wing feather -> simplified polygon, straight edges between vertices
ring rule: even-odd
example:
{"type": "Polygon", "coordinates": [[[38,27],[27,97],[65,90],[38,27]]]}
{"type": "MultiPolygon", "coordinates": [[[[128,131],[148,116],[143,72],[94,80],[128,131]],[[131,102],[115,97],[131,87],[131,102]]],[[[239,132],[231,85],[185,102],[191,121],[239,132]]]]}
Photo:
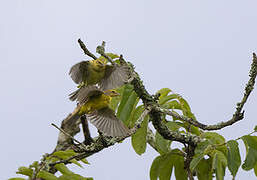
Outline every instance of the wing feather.
{"type": "Polygon", "coordinates": [[[99,87],[103,90],[113,89],[117,88],[121,86],[127,82],[129,78],[129,67],[126,65],[116,65],[114,66],[106,65],[105,75],[103,79],[99,82],[99,87]]]}
{"type": "Polygon", "coordinates": [[[72,66],[69,72],[69,74],[74,82],[77,84],[78,84],[82,83],[85,78],[89,76],[88,70],[89,62],[90,61],[82,61],[72,66]]]}
{"type": "Polygon", "coordinates": [[[91,96],[94,96],[99,95],[103,93],[98,87],[94,86],[84,86],[75,91],[70,94],[69,93],[69,98],[71,101],[75,101],[76,100],[80,105],[84,104],[88,101],[91,96]]]}
{"type": "Polygon", "coordinates": [[[129,134],[129,130],[115,115],[113,110],[108,107],[93,112],[92,114],[87,114],[87,117],[90,122],[99,130],[105,134],[105,135],[115,137],[124,137],[128,135],[129,134]]]}

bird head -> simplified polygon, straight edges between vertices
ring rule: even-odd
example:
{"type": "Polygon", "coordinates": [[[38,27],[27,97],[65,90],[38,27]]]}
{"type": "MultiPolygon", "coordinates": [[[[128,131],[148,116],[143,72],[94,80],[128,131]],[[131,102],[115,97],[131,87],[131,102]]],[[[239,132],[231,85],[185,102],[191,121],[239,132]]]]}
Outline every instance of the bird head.
{"type": "Polygon", "coordinates": [[[104,91],[104,93],[105,94],[111,97],[119,96],[120,94],[115,90],[108,90],[104,91]]]}
{"type": "Polygon", "coordinates": [[[91,62],[94,66],[101,67],[105,66],[106,62],[105,64],[104,60],[100,59],[95,59],[97,60],[92,60],[91,62]]]}

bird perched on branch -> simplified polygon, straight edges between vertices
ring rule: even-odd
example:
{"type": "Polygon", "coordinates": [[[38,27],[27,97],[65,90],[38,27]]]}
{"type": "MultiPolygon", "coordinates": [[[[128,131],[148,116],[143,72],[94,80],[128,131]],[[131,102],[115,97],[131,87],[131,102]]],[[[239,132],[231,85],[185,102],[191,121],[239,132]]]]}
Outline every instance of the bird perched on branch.
{"type": "Polygon", "coordinates": [[[129,135],[129,130],[116,116],[114,111],[110,108],[109,109],[109,104],[112,98],[119,95],[115,90],[109,90],[103,91],[98,88],[99,87],[93,86],[83,86],[85,87],[81,87],[79,92],[75,92],[71,94],[70,95],[70,100],[75,101],[75,99],[78,103],[77,107],[72,114],[71,118],[79,119],[78,118],[83,115],[86,115],[87,119],[100,131],[104,133],[105,135],[115,137],[124,137],[128,135],[129,135]]]}
{"type": "Polygon", "coordinates": [[[86,61],[82,61],[72,66],[69,73],[73,81],[81,87],[86,86],[98,84],[101,89],[103,90],[114,89],[121,86],[125,83],[128,82],[129,76],[129,67],[125,64],[119,64],[113,63],[112,65],[108,65],[106,60],[103,58],[99,58],[95,60],[86,61]]]}

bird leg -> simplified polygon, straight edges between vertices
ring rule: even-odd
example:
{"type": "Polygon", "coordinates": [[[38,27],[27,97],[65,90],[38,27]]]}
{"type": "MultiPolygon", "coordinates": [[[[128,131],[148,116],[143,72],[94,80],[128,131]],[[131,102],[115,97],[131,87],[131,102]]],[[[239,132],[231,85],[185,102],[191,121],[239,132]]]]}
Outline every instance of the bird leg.
{"type": "Polygon", "coordinates": [[[88,125],[88,123],[87,119],[85,115],[84,115],[80,117],[82,125],[82,126],[84,137],[85,138],[84,143],[86,145],[90,145],[93,141],[94,143],[94,141],[91,136],[90,133],[88,125]]]}

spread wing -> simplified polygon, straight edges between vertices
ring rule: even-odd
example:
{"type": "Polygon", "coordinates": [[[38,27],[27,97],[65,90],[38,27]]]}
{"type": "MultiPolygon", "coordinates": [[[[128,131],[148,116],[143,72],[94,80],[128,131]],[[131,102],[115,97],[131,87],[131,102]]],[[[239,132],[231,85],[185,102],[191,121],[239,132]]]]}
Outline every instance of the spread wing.
{"type": "Polygon", "coordinates": [[[129,67],[126,65],[116,65],[114,66],[106,65],[105,75],[103,79],[99,82],[99,86],[102,90],[106,90],[113,89],[117,88],[121,86],[127,82],[129,78],[129,67]]]}
{"type": "Polygon", "coordinates": [[[75,100],[81,105],[86,103],[91,96],[95,96],[103,94],[103,90],[102,92],[98,87],[94,86],[84,86],[82,87],[70,94],[69,93],[69,98],[71,101],[75,101],[75,100]]]}
{"type": "Polygon", "coordinates": [[[89,73],[88,72],[89,61],[82,61],[72,66],[69,72],[69,74],[74,82],[77,84],[78,84],[82,83],[84,78],[87,77],[88,77],[89,73]]]}
{"type": "Polygon", "coordinates": [[[96,111],[91,114],[88,114],[86,115],[88,119],[95,127],[106,135],[108,136],[115,137],[124,137],[128,135],[129,135],[129,130],[115,115],[114,111],[108,107],[96,111]]]}

